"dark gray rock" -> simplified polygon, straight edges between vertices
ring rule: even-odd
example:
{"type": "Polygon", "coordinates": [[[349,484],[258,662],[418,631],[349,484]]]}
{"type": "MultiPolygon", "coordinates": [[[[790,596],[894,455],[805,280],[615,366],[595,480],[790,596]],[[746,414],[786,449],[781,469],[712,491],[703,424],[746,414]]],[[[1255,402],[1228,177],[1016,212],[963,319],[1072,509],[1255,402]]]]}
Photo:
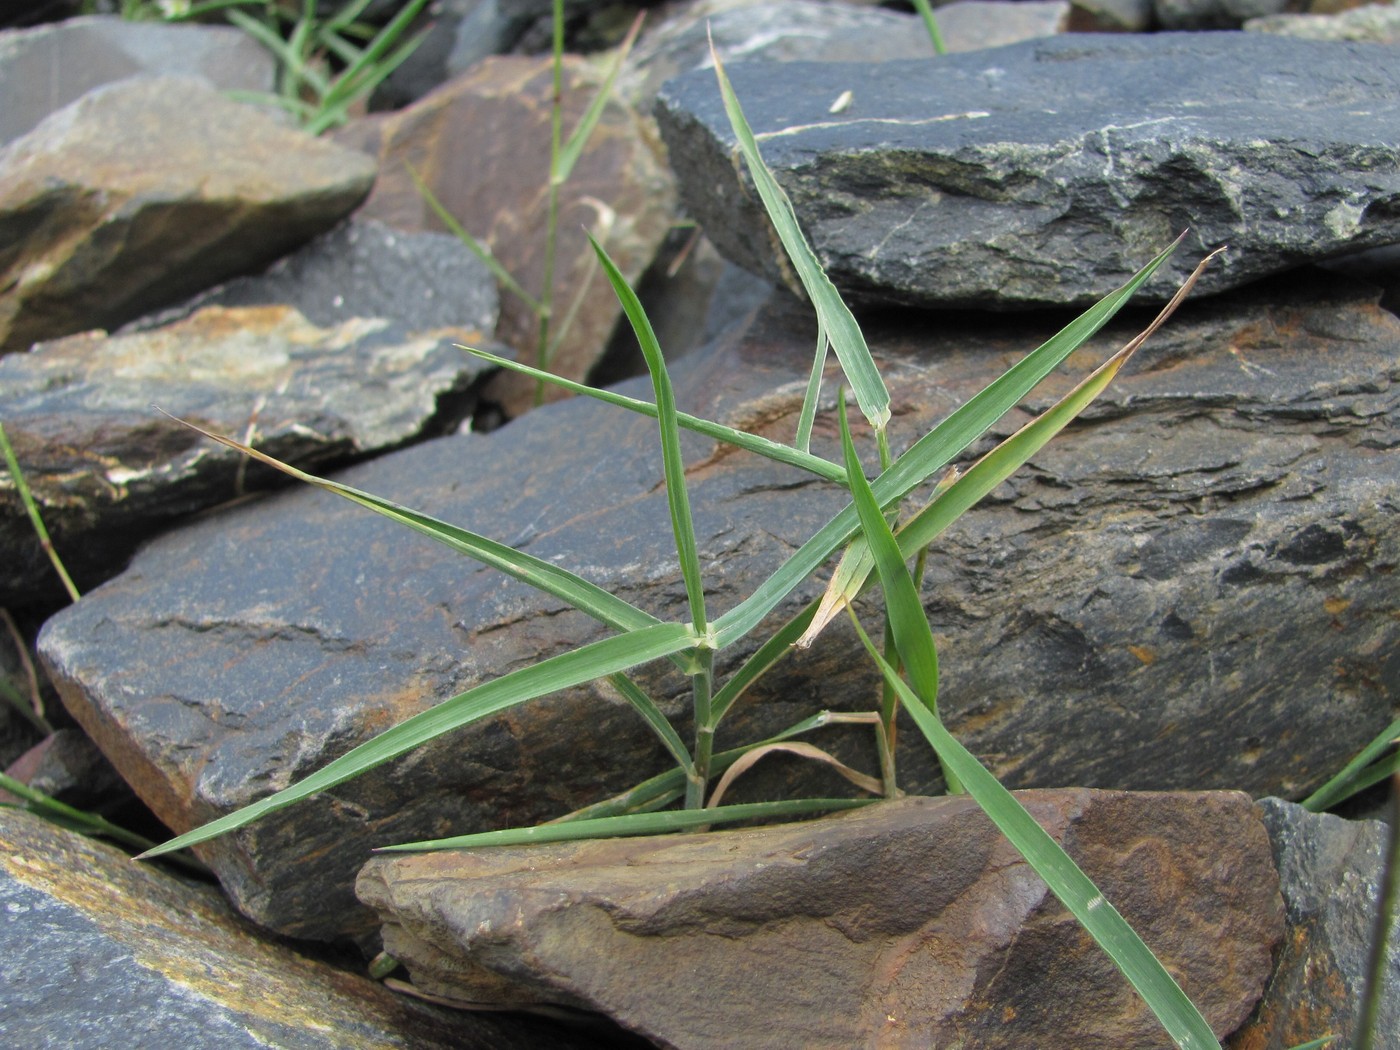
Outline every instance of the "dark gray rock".
{"type": "Polygon", "coordinates": [[[488,338],[494,331],[500,305],[494,277],[486,266],[455,237],[442,233],[398,231],[372,220],[353,219],[273,265],[260,276],[236,278],[175,308],[134,322],[123,331],[150,329],[187,316],[206,306],[237,307],[282,305],[294,308],[315,326],[332,327],[354,319],[381,319],[396,322],[411,333],[453,327],[477,331],[488,338]]]}
{"type": "Polygon", "coordinates": [[[0,351],[29,348],[36,341],[100,327],[114,327],[229,278],[260,269],[338,223],[368,193],[376,171],[372,159],[282,125],[256,109],[226,100],[202,80],[163,77],[130,79],[94,90],[0,150],[0,351]]]}
{"type": "MultiPolygon", "coordinates": [[[[1201,291],[1220,291],[1316,259],[1400,241],[1400,181],[1392,129],[1400,119],[1400,65],[1379,62],[1373,47],[1234,34],[1181,34],[1064,36],[920,63],[736,65],[731,76],[764,153],[837,286],[859,299],[907,304],[984,307],[1091,301],[1123,283],[1148,249],[1190,228],[1189,248],[1148,287],[1164,300],[1200,250],[1228,242],[1233,251],[1202,280],[1201,291]],[[835,116],[828,107],[846,88],[854,92],[849,108],[835,116]]],[[[671,81],[658,100],[658,114],[687,206],[727,258],[778,279],[793,280],[773,258],[775,239],[731,152],[734,142],[712,75],[698,71],[671,81]]]]}
{"type": "MultiPolygon", "coordinates": [[[[988,1050],[1083,1050],[1172,1045],[1144,1002],[970,798],[906,798],[819,821],[748,830],[376,857],[360,872],[357,891],[383,918],[385,949],[406,964],[420,988],[456,999],[571,1005],[603,1012],[664,1048],[723,1048],[976,1047],[988,1050]]],[[[1022,793],[1021,800],[1150,944],[1220,1036],[1243,1021],[1263,989],[1284,923],[1268,841],[1248,796],[1237,793],[1132,794],[1071,790],[1022,793]]]]}
{"type": "MultiPolygon", "coordinates": [[[[209,448],[198,435],[154,411],[151,404],[205,427],[244,440],[251,435],[273,455],[305,465],[341,463],[453,428],[475,405],[475,381],[490,369],[455,345],[480,343],[484,334],[468,328],[407,329],[402,323],[357,316],[322,329],[288,306],[205,307],[186,320],[153,331],[106,337],[99,332],[40,344],[31,352],[0,357],[0,415],[57,550],[83,590],[118,572],[137,545],[166,523],[265,486],[276,476],[263,467],[246,472],[242,456],[230,450],[209,448]]],[[[0,471],[0,605],[25,606],[61,598],[58,581],[43,552],[7,471],[0,471]]]]}
{"type": "Polygon", "coordinates": [[[1274,15],[1298,6],[1296,0],[1153,0],[1152,6],[1157,23],[1165,30],[1204,30],[1237,29],[1248,19],[1274,15]]]}
{"type": "MultiPolygon", "coordinates": [[[[1292,802],[1266,797],[1257,804],[1271,839],[1288,926],[1270,984],[1254,1016],[1229,1043],[1230,1050],[1282,1050],[1331,1033],[1340,1041],[1333,1045],[1353,1046],[1375,924],[1375,917],[1389,831],[1380,821],[1350,821],[1328,814],[1312,814],[1292,802]]],[[[1400,1046],[1400,923],[1390,933],[1375,1046],[1387,1050],[1400,1046]]]]}
{"type": "Polygon", "coordinates": [[[1072,32],[1142,32],[1151,28],[1153,21],[1153,0],[1071,0],[1071,10],[1068,17],[1068,30],[1072,32]]]}
{"type": "MultiPolygon", "coordinates": [[[[1322,783],[1392,717],[1400,671],[1392,570],[1400,560],[1399,321],[1352,286],[1337,289],[1315,276],[1258,298],[1196,303],[1173,321],[1091,414],[940,540],[930,560],[924,599],[943,653],[941,707],[955,733],[1013,786],[1081,785],[1138,789],[1234,788],[1296,797],[1322,783]]],[[[128,572],[49,620],[40,647],[67,706],[154,810],[177,831],[230,811],[289,783],[386,727],[480,681],[602,636],[594,622],[325,493],[298,490],[194,524],[147,546],[128,572]]],[[[244,912],[280,930],[327,938],[369,925],[350,897],[353,877],[372,846],[537,821],[597,800],[667,766],[657,742],[606,685],[568,690],[442,740],[403,760],[209,844],[203,853],[244,912]]],[[[652,421],[576,400],[532,413],[491,434],[446,438],[354,468],[343,480],[551,558],[662,617],[685,617],[652,421]]],[[[844,502],[831,485],[698,441],[687,446],[700,547],[716,612],[731,608],[844,502]]],[[[892,316],[868,331],[894,391],[896,452],[1058,327],[1061,319],[944,317],[932,332],[924,319],[892,316]]],[[[802,308],[775,302],[743,337],[686,358],[676,368],[681,407],[790,441],[815,339],[802,308]]],[[[813,648],[778,665],[725,720],[720,747],[760,738],[825,708],[869,710],[878,683],[845,623],[835,623],[813,648]]],[[[829,773],[775,759],[739,784],[754,795],[831,792],[829,773]]],[[[936,791],[940,775],[917,731],[901,732],[900,775],[906,791],[936,791]]],[[[640,677],[685,734],[691,703],[684,682],[654,667],[640,677]]],[[[828,730],[819,741],[856,766],[876,768],[869,734],[828,730]]],[[[1135,331],[1124,322],[1072,361],[1081,374],[1135,331]]],[[[830,411],[819,417],[815,448],[837,455],[830,411]]],[[[819,591],[812,582],[774,614],[774,625],[819,591]]],[[[1043,407],[1071,383],[1057,374],[1033,403],[1043,407]]]]}
{"type": "Polygon", "coordinates": [[[233,27],[127,21],[113,16],[90,16],[32,29],[0,33],[0,96],[6,103],[0,110],[0,145],[32,130],[43,118],[77,100],[95,87],[136,76],[198,76],[217,89],[269,92],[274,89],[276,64],[272,54],[249,35],[233,27]]]}
{"type": "Polygon", "coordinates": [[[52,1049],[92,1050],[114,1046],[181,1046],[190,1050],[279,1047],[318,1050],[358,1047],[470,1050],[521,1050],[541,1046],[582,1047],[596,1044],[549,1024],[442,1010],[395,994],[371,980],[301,956],[284,946],[258,937],[209,887],[175,879],[157,868],[133,863],[125,854],[18,811],[0,811],[0,966],[6,992],[0,1004],[0,1030],[9,1046],[52,1049]]]}

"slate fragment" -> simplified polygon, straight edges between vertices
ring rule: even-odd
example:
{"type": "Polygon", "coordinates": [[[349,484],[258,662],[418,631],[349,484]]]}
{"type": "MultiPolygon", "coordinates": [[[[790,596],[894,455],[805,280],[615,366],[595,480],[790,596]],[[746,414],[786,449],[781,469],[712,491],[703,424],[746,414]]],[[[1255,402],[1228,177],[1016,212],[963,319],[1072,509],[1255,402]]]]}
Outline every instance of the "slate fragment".
{"type": "MultiPolygon", "coordinates": [[[[1329,814],[1314,814],[1287,800],[1265,797],[1257,805],[1270,837],[1286,913],[1287,929],[1269,985],[1253,1017],[1228,1044],[1229,1050],[1284,1050],[1327,1034],[1336,1035],[1339,1045],[1352,1046],[1359,1020],[1358,1012],[1366,979],[1389,830],[1381,821],[1351,821],[1329,814]]],[[[1384,985],[1375,1031],[1377,1048],[1393,1048],[1400,1039],[1400,928],[1392,929],[1384,969],[1384,985]]]]}
{"type": "MultiPolygon", "coordinates": [[[[393,448],[432,432],[443,414],[453,422],[470,413],[475,381],[489,369],[455,344],[480,344],[483,333],[465,327],[407,331],[401,322],[359,317],[318,328],[289,306],[210,307],[166,328],[109,337],[97,332],[40,344],[31,352],[0,357],[0,416],[56,548],[83,589],[118,573],[138,544],[173,520],[264,487],[279,476],[229,449],[209,447],[202,437],[154,410],[153,405],[213,431],[242,439],[252,436],[270,454],[300,466],[326,465],[393,448]]],[[[63,595],[7,470],[0,470],[0,606],[40,604],[63,595]]]]}
{"type": "MultiPolygon", "coordinates": [[[[969,797],[906,798],[822,820],[747,830],[374,857],[359,874],[357,892],[384,920],[385,949],[406,963],[418,987],[456,999],[572,1005],[601,1011],[664,1048],[724,1047],[789,1048],[973,1046],[987,1050],[1109,1050],[1173,1046],[1138,994],[969,797]]],[[[1284,921],[1267,837],[1247,795],[1236,793],[1138,794],[1069,790],[1021,792],[1021,800],[1146,940],[1221,1036],[1243,1021],[1265,984],[1284,921]]]]}
{"type": "Polygon", "coordinates": [[[375,179],[375,165],[368,158],[283,125],[254,108],[227,100],[202,80],[160,77],[124,80],[93,91],[0,150],[0,352],[29,348],[34,342],[91,329],[113,327],[231,277],[259,269],[335,225],[363,199],[375,179]]]}
{"type": "MultiPolygon", "coordinates": [[[[1150,250],[1189,229],[1187,246],[1147,284],[1147,293],[1164,302],[1203,252],[1226,243],[1232,250],[1202,278],[1198,293],[1224,290],[1319,259],[1400,241],[1400,177],[1393,129],[1400,123],[1400,65],[1380,61],[1374,47],[1237,33],[1060,36],[918,63],[736,65],[731,79],[766,158],[838,289],[859,301],[930,307],[994,308],[1093,302],[1127,280],[1150,250]],[[838,115],[828,112],[837,83],[854,91],[851,106],[838,115]]],[[[696,71],[671,81],[658,99],[657,113],[686,206],[728,259],[796,288],[742,167],[712,74],[696,71]]]]}
{"type": "MultiPolygon", "coordinates": [[[[1170,789],[1227,787],[1300,797],[1331,775],[1392,718],[1400,679],[1393,573],[1400,560],[1400,322],[1361,287],[1314,276],[1261,291],[1187,305],[1091,412],[935,544],[923,596],[942,653],[942,709],[953,731],[1011,785],[1170,789]]],[[[595,622],[326,494],[297,490],[190,525],[148,546],[125,574],[50,620],[39,645],[67,706],[154,810],[181,831],[284,787],[386,727],[480,682],[603,636],[595,622]]],[[[302,936],[334,938],[369,926],[349,887],[372,846],[548,820],[667,768],[657,741],[610,688],[598,684],[521,706],[203,847],[237,906],[261,923],[302,936]]],[[[445,438],[345,471],[342,480],[554,560],[661,617],[686,617],[652,421],[580,399],[532,413],[491,434],[445,438]]],[[[845,502],[835,487],[698,440],[686,443],[693,506],[713,614],[732,608],[845,502]]],[[[892,385],[896,453],[1051,334],[1065,318],[951,317],[933,331],[921,320],[894,314],[868,326],[871,345],[892,385]]],[[[746,331],[675,366],[680,407],[785,441],[793,436],[815,338],[805,308],[778,298],[746,331]]],[[[879,686],[854,636],[839,622],[810,650],[778,664],[726,718],[720,748],[767,736],[823,709],[869,710],[879,686]]],[[[739,799],[841,790],[818,768],[777,758],[745,777],[739,799]]],[[[1041,410],[1147,322],[1142,313],[1106,330],[1031,400],[1041,410]]],[[[906,791],[934,791],[940,774],[916,731],[905,729],[898,763],[906,791]]],[[[692,704],[685,683],[660,667],[638,675],[685,736],[692,704]]],[[[869,734],[828,730],[816,742],[863,769],[877,768],[869,734]]],[[[831,375],[813,448],[837,456],[831,375]]],[[[774,612],[772,628],[817,594],[824,575],[774,612]]],[[[1006,434],[1030,417],[1019,409],[997,429],[1006,434]]],[[[649,397],[645,380],[624,388],[649,397]]]]}
{"type": "Polygon", "coordinates": [[[80,1050],[124,1046],[182,1046],[191,1050],[278,1047],[318,1050],[379,1047],[421,1050],[524,1050],[542,1045],[583,1048],[597,1044],[542,1022],[447,1011],[395,994],[371,980],[310,959],[260,935],[232,913],[214,890],[132,861],[126,854],[18,811],[0,809],[0,972],[6,992],[0,999],[0,1027],[8,1046],[80,1050]]]}

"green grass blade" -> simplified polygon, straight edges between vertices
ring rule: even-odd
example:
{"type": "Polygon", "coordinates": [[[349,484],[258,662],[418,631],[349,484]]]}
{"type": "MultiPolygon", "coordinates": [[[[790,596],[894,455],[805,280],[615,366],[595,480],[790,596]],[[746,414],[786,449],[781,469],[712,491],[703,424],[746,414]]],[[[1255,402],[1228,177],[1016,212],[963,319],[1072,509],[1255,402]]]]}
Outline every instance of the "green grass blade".
{"type": "Polygon", "coordinates": [[[933,637],[916,588],[891,530],[863,472],[850,431],[843,395],[838,397],[838,421],[853,501],[860,518],[862,533],[872,553],[884,592],[888,619],[901,660],[914,688],[935,713],[939,679],[938,661],[933,637]]]}
{"type": "Polygon", "coordinates": [[[537,316],[543,309],[541,302],[525,290],[494,256],[489,249],[468,232],[445,207],[412,165],[406,163],[405,167],[418,192],[448,230],[462,242],[492,273],[503,286],[527,305],[537,316]]]}
{"type": "Polygon", "coordinates": [[[898,676],[861,629],[862,642],[942,762],[954,772],[978,804],[1114,962],[1140,994],[1179,1048],[1219,1048],[1219,1044],[1205,1019],[1142,940],[1064,850],[1046,833],[1013,795],[947,731],[925,703],[898,676]]]}
{"type": "Polygon", "coordinates": [[[292,786],[177,837],[141,855],[144,859],[194,845],[241,827],[261,817],[344,782],[448,733],[530,700],[692,648],[697,640],[688,627],[679,624],[660,623],[625,634],[609,637],[512,672],[468,690],[410,718],[362,744],[292,786]]]}
{"type": "Polygon", "coordinates": [[[1400,739],[1400,718],[1388,726],[1379,734],[1334,776],[1300,804],[1311,812],[1323,812],[1359,791],[1387,776],[1392,771],[1382,764],[1372,765],[1386,750],[1400,739]]]}
{"type": "MultiPolygon", "coordinates": [[[[921,438],[871,484],[879,505],[888,507],[945,466],[1005,414],[1066,357],[1107,323],[1179,245],[1179,241],[1154,259],[1123,286],[1095,304],[952,413],[921,438]]],[[[715,627],[720,647],[748,633],[792,591],[856,533],[859,522],[854,506],[848,505],[803,545],[749,597],[715,620],[715,627]]]]}
{"type": "Polygon", "coordinates": [[[948,52],[929,0],[913,0],[914,7],[923,21],[935,54],[941,56],[948,52]]]}
{"type": "Polygon", "coordinates": [[[877,432],[882,432],[890,419],[890,396],[871,355],[860,327],[826,274],[800,227],[789,199],[767,167],[712,41],[711,53],[725,108],[748,169],[770,218],[827,335],[866,419],[877,432]]]}
{"type": "Polygon", "coordinates": [[[563,185],[568,179],[603,113],[610,98],[616,80],[641,28],[645,12],[639,12],[624,39],[617,49],[609,65],[603,82],[598,89],[585,113],[562,146],[557,156],[551,178],[556,186],[563,185]]]}
{"type": "Polygon", "coordinates": [[[376,852],[400,852],[495,846],[509,846],[612,837],[666,834],[722,823],[764,818],[787,817],[858,808],[876,801],[871,799],[800,799],[795,800],[722,806],[710,809],[670,811],[588,819],[465,835],[379,848],[376,852]]]}
{"type": "MultiPolygon", "coordinates": [[[[678,411],[676,417],[679,426],[715,440],[729,444],[772,460],[807,471],[825,479],[845,485],[845,472],[843,468],[821,457],[806,453],[772,440],[678,411]]],[[[504,358],[484,350],[458,344],[459,348],[495,365],[556,385],[562,389],[657,419],[656,404],[610,391],[582,384],[523,363],[504,358]]]]}
{"type": "Polygon", "coordinates": [[[664,474],[675,542],[694,626],[699,634],[704,635],[708,628],[701,570],[682,457],[674,393],[661,349],[651,325],[637,296],[600,244],[589,235],[589,240],[618,299],[633,328],[652,378],[662,448],[664,474]]]}
{"type": "Polygon", "coordinates": [[[65,588],[72,602],[78,602],[80,594],[53,545],[50,536],[2,424],[0,424],[0,451],[10,477],[42,548],[49,559],[65,588]]]}
{"type": "Polygon", "coordinates": [[[807,629],[817,609],[817,604],[813,601],[776,632],[730,676],[722,688],[715,693],[712,702],[712,718],[716,726],[736,700],[764,673],[786,655],[790,649],[807,629]]]}
{"type": "MultiPolygon", "coordinates": [[[[350,101],[357,90],[362,91],[371,87],[386,73],[374,78],[363,87],[356,85],[366,71],[372,71],[377,67],[384,69],[391,64],[384,61],[385,57],[426,4],[428,0],[410,0],[391,21],[384,26],[364,49],[356,62],[343,71],[336,79],[326,97],[325,101],[331,104],[350,101]]],[[[402,46],[411,52],[425,38],[425,32],[402,46]]],[[[401,62],[406,55],[399,55],[397,61],[401,62]]]]}
{"type": "Polygon", "coordinates": [[[818,323],[817,345],[799,418],[794,445],[803,452],[810,451],[810,440],[817,410],[825,364],[827,356],[828,342],[825,332],[818,323]]]}
{"type": "Polygon", "coordinates": [[[643,718],[656,734],[683,772],[692,767],[691,757],[682,739],[651,697],[638,687],[632,679],[625,674],[619,673],[609,677],[609,681],[643,718]]]}
{"type": "Polygon", "coordinates": [[[335,494],[406,526],[535,588],[559,598],[614,629],[631,630],[654,625],[662,621],[626,601],[558,566],[478,534],[431,517],[372,494],[304,472],[248,446],[181,420],[176,420],[214,441],[236,450],[298,480],[335,494]]]}

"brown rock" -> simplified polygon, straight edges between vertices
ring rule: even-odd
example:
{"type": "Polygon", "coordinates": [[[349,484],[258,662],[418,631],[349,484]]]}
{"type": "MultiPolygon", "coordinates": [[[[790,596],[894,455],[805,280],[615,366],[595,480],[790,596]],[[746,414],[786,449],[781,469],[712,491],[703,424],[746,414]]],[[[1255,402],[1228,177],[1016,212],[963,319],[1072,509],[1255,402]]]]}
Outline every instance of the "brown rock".
{"type": "MultiPolygon", "coordinates": [[[[837,1047],[1142,1048],[1172,1045],[1140,997],[974,803],[965,797],[903,800],[816,822],[706,834],[375,857],[362,871],[356,892],[385,919],[385,948],[407,964],[419,987],[456,999],[559,1003],[599,1010],[664,1047],[837,1047]]],[[[1140,794],[1071,790],[1022,792],[1022,800],[1154,949],[1221,1036],[1243,1021],[1263,987],[1284,919],[1267,836],[1247,796],[1238,793],[1140,794]]]]}
{"type": "Polygon", "coordinates": [[[364,197],[374,179],[374,165],[361,155],[286,127],[259,110],[227,100],[205,82],[181,77],[126,80],[97,90],[50,117],[0,151],[0,351],[27,348],[35,341],[94,328],[110,328],[229,277],[257,269],[334,225],[364,197]]]}
{"type": "MultiPolygon", "coordinates": [[[[549,60],[529,58],[489,58],[401,113],[349,129],[339,137],[378,154],[382,175],[361,214],[403,229],[445,229],[416,189],[406,167],[411,164],[446,208],[470,233],[484,243],[528,293],[538,295],[544,283],[552,78],[549,60]]],[[[671,223],[675,193],[652,132],[631,108],[613,100],[608,106],[560,196],[554,302],[556,334],[574,302],[582,303],[550,363],[551,370],[577,380],[600,357],[619,318],[620,308],[588,245],[584,230],[594,232],[628,280],[635,281],[651,262],[671,223]]],[[[504,291],[497,338],[516,348],[522,360],[535,361],[538,327],[534,313],[519,298],[504,291]]],[[[575,127],[599,87],[600,74],[582,59],[566,61],[564,137],[575,127]]],[[[502,376],[493,389],[512,416],[530,407],[534,382],[502,376]]]]}

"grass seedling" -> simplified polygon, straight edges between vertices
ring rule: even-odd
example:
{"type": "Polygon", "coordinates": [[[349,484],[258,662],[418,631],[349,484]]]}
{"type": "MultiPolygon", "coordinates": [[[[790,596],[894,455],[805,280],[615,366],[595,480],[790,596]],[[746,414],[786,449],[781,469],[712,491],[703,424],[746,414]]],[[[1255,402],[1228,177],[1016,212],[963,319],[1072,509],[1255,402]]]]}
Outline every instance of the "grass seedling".
{"type": "MultiPolygon", "coordinates": [[[[1018,468],[1089,404],[1187,293],[1205,261],[1152,325],[1049,408],[960,473],[949,465],[1115,314],[1171,254],[1171,247],[894,458],[886,432],[891,416],[889,394],[858,325],[808,245],[785,194],[765,166],[717,55],[716,75],[738,146],[760,195],[816,311],[821,339],[791,447],[679,413],[660,346],[638,299],[597,240],[595,254],[638,338],[653,382],[652,404],[562,381],[560,385],[657,419],[673,538],[689,619],[665,621],[558,566],[360,490],[306,474],[227,437],[208,436],[289,474],[360,504],[552,595],[608,625],[614,634],[466,690],[361,744],[292,786],[178,837],[145,854],[150,857],[206,841],[359,775],[442,735],[552,692],[605,677],[638,713],[676,765],[622,794],[546,824],[384,847],[415,850],[680,831],[756,817],[790,816],[866,804],[868,799],[801,799],[746,805],[714,805],[739,771],[780,745],[838,719],[875,727],[881,748],[881,778],[863,777],[865,789],[895,795],[892,743],[894,707],[901,706],[935,749],[950,790],[968,790],[1119,966],[1180,1046],[1218,1046],[1198,1011],[1103,896],[1003,787],[945,729],[937,713],[938,658],[908,561],[917,560],[946,527],[1018,468]],[[847,487],[852,500],[744,600],[719,613],[707,604],[680,444],[683,427],[847,487]],[[827,621],[876,580],[885,591],[886,641],[878,648],[858,629],[886,684],[881,709],[839,719],[821,711],[772,738],[714,754],[715,729],[740,696],[800,640],[811,644],[827,621]],[[843,458],[833,463],[807,448],[829,344],[874,438],[880,472],[867,481],[846,420],[844,394],[837,399],[843,458]],[[838,553],[842,556],[827,595],[808,603],[721,681],[719,655],[755,632],[795,589],[838,553]],[[689,680],[694,703],[690,744],[628,672],[664,658],[689,680]],[[940,478],[933,497],[901,525],[894,526],[899,505],[917,486],[940,478]]],[[[540,380],[555,381],[538,367],[501,363],[540,380]]],[[[795,752],[827,762],[803,744],[795,752]]]]}

